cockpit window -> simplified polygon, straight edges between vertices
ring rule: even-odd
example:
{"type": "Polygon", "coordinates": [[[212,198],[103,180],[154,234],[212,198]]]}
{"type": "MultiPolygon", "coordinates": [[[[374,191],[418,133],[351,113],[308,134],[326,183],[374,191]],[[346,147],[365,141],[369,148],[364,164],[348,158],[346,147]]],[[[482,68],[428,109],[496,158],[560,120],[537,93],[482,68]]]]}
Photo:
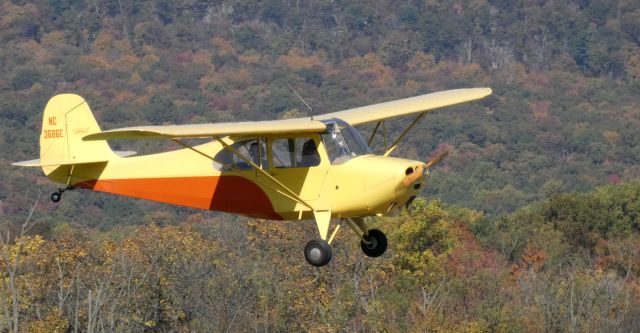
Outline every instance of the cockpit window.
{"type": "Polygon", "coordinates": [[[345,122],[338,119],[336,119],[325,122],[327,126],[327,131],[321,135],[324,144],[332,164],[340,164],[345,162],[356,156],[370,154],[372,153],[370,149],[364,140],[354,128],[345,122]]]}
{"type": "Polygon", "coordinates": [[[318,166],[320,163],[320,156],[318,152],[316,143],[313,138],[307,137],[297,138],[277,139],[273,141],[272,146],[273,165],[277,168],[300,168],[318,166]]]}
{"type": "Polygon", "coordinates": [[[249,170],[253,167],[246,161],[250,161],[265,170],[268,166],[266,151],[266,139],[252,139],[250,140],[246,140],[234,142],[231,146],[236,153],[233,152],[227,149],[222,149],[214,158],[214,168],[221,171],[242,170],[249,170]],[[242,158],[238,156],[242,154],[242,158]]]}

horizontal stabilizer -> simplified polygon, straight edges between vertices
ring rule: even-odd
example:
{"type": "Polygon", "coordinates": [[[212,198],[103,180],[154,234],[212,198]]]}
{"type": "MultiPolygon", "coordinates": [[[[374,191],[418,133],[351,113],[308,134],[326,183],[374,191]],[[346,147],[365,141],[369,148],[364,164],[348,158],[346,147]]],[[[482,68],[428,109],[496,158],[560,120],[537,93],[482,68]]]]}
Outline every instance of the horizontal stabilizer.
{"type": "Polygon", "coordinates": [[[35,159],[31,160],[23,161],[11,163],[11,165],[15,166],[28,167],[39,167],[41,166],[41,162],[40,159],[35,159]]]}
{"type": "MultiPolygon", "coordinates": [[[[84,160],[80,159],[68,160],[48,160],[45,164],[39,159],[30,160],[11,163],[11,165],[15,166],[28,167],[43,167],[65,165],[83,164],[96,163],[102,163],[110,161],[106,159],[100,159],[84,160]]],[[[113,151],[116,155],[123,158],[126,157],[131,156],[137,153],[134,151],[113,151]]]]}
{"type": "Polygon", "coordinates": [[[49,160],[45,163],[42,163],[40,159],[36,159],[32,160],[10,163],[14,166],[29,167],[47,167],[52,166],[71,165],[95,163],[105,163],[109,161],[105,159],[101,160],[49,160]]]}

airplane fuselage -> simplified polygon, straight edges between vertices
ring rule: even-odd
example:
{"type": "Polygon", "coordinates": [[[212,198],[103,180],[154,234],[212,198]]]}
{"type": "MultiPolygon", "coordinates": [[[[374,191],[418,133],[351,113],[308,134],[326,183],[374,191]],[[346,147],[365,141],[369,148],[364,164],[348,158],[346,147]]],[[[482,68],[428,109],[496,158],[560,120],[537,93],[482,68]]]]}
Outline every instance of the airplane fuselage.
{"type": "MultiPolygon", "coordinates": [[[[409,168],[414,169],[422,162],[397,158],[377,156],[371,154],[355,156],[340,164],[332,164],[320,135],[306,135],[271,136],[260,139],[266,149],[259,170],[252,168],[224,167],[214,159],[226,150],[220,142],[214,141],[193,147],[155,154],[113,159],[107,162],[69,166],[43,167],[51,180],[74,187],[195,208],[219,211],[272,220],[293,220],[314,218],[312,209],[297,201],[278,184],[284,185],[316,210],[331,211],[332,217],[345,218],[357,216],[385,215],[402,206],[419,192],[420,185],[405,186],[402,182],[409,168]],[[274,160],[274,145],[280,140],[311,139],[316,142],[319,159],[314,166],[279,165],[274,160]]],[[[226,138],[225,142],[230,145],[248,140],[244,137],[233,140],[226,138]]]]}

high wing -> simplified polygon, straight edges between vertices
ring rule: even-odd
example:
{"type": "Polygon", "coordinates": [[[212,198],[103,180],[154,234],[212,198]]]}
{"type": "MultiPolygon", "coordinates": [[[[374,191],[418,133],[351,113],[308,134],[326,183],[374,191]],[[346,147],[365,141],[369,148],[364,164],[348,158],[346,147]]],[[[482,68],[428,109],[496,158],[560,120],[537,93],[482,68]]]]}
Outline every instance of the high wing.
{"type": "Polygon", "coordinates": [[[345,121],[353,126],[371,122],[385,120],[438,109],[484,98],[492,93],[491,88],[471,88],[467,89],[457,89],[437,92],[409,98],[361,107],[346,110],[313,117],[317,120],[325,120],[333,118],[337,118],[345,121]]]}
{"type": "Polygon", "coordinates": [[[327,126],[323,123],[309,118],[300,118],[295,119],[264,121],[238,122],[160,126],[143,126],[123,128],[105,131],[84,136],[82,140],[89,141],[111,139],[166,139],[189,138],[221,137],[230,136],[272,134],[295,133],[316,133],[325,131],[327,126]]]}
{"type": "Polygon", "coordinates": [[[471,88],[444,91],[398,100],[340,111],[312,117],[282,120],[218,123],[157,126],[143,126],[131,127],[109,130],[91,134],[83,137],[83,141],[91,141],[113,139],[164,139],[197,138],[271,134],[298,133],[318,133],[326,130],[326,125],[321,121],[336,118],[343,120],[352,125],[357,125],[376,121],[380,121],[420,113],[484,98],[492,93],[491,88],[471,88]]]}

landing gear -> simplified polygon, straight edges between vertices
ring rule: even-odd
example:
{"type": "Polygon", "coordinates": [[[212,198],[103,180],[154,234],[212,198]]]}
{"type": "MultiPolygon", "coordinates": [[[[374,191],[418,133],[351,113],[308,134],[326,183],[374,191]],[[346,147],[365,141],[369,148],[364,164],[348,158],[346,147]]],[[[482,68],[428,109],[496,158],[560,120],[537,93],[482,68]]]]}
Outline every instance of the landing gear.
{"type": "Polygon", "coordinates": [[[330,244],[326,241],[321,239],[315,239],[308,242],[304,250],[305,257],[308,263],[314,266],[319,267],[325,266],[331,260],[332,256],[332,252],[330,244]]]}
{"type": "Polygon", "coordinates": [[[60,191],[59,191],[51,194],[51,201],[55,203],[58,203],[61,199],[62,192],[60,191]]]}
{"type": "Polygon", "coordinates": [[[364,219],[360,217],[356,217],[345,220],[353,231],[361,238],[361,247],[364,254],[370,257],[378,257],[385,253],[387,246],[387,237],[383,232],[377,229],[373,229],[367,230],[364,219]]]}
{"type": "Polygon", "coordinates": [[[50,197],[52,202],[57,203],[61,200],[62,194],[63,193],[68,190],[72,190],[73,188],[72,186],[68,186],[64,188],[59,188],[57,192],[52,193],[50,197]]]}
{"type": "Polygon", "coordinates": [[[331,211],[314,211],[314,216],[320,237],[320,239],[315,239],[308,242],[305,247],[304,252],[307,262],[313,266],[320,267],[327,265],[332,257],[332,250],[330,245],[339,229],[339,225],[334,229],[333,233],[329,236],[329,230],[331,218],[331,211]]]}
{"type": "Polygon", "coordinates": [[[385,253],[387,246],[387,238],[385,234],[381,231],[377,229],[372,229],[368,231],[368,235],[364,236],[361,241],[361,246],[362,250],[367,256],[372,257],[378,257],[385,253]]]}
{"type": "MultiPolygon", "coordinates": [[[[331,215],[331,211],[315,211],[314,215],[318,229],[321,238],[312,240],[307,243],[304,250],[305,257],[308,263],[314,266],[319,267],[327,265],[332,258],[332,250],[330,245],[335,237],[340,227],[340,223],[335,227],[333,233],[329,236],[329,230],[331,215]]],[[[378,257],[385,253],[387,246],[387,237],[383,232],[377,229],[367,229],[363,217],[354,217],[352,218],[343,218],[341,222],[346,222],[353,231],[357,234],[360,239],[361,247],[364,254],[370,257],[378,257]]]]}

